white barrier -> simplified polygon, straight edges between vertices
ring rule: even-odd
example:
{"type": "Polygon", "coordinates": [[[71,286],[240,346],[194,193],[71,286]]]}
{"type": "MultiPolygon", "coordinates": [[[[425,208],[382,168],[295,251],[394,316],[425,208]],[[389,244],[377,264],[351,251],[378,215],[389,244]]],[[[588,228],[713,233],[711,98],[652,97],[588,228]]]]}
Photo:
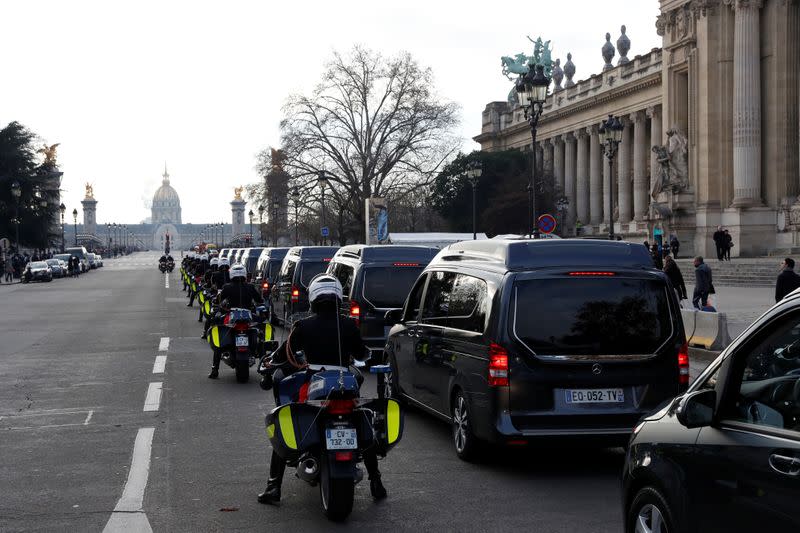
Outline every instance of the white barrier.
{"type": "Polygon", "coordinates": [[[709,350],[721,351],[729,345],[731,341],[727,325],[727,318],[724,313],[720,313],[699,311],[695,309],[682,309],[681,313],[688,344],[691,346],[699,346],[709,350]]]}

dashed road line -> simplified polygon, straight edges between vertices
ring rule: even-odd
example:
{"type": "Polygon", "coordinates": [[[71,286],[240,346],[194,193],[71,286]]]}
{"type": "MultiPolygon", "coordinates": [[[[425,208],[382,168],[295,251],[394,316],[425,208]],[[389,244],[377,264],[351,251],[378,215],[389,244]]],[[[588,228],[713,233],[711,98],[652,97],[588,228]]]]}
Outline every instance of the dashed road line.
{"type": "Polygon", "coordinates": [[[169,273],[167,272],[165,272],[165,288],[168,289],[170,288],[169,279],[169,273]]]}
{"type": "Polygon", "coordinates": [[[84,426],[88,425],[92,418],[94,411],[92,410],[90,410],[86,418],[83,423],[84,426]]]}
{"type": "Polygon", "coordinates": [[[117,503],[103,531],[105,533],[120,533],[125,532],[152,533],[152,529],[143,508],[143,499],[148,480],[152,449],[152,444],[154,433],[154,427],[139,428],[135,441],[131,465],[126,483],[121,497],[117,503]]]}
{"type": "Polygon", "coordinates": [[[166,355],[158,355],[155,360],[152,372],[154,374],[159,374],[164,373],[167,357],[166,355]]]}
{"type": "Polygon", "coordinates": [[[169,337],[162,337],[160,340],[159,347],[159,351],[167,351],[169,347],[170,339],[169,337]]]}
{"type": "Polygon", "coordinates": [[[162,382],[151,382],[149,385],[143,409],[144,412],[154,411],[158,411],[160,405],[160,401],[162,390],[162,382]]]}

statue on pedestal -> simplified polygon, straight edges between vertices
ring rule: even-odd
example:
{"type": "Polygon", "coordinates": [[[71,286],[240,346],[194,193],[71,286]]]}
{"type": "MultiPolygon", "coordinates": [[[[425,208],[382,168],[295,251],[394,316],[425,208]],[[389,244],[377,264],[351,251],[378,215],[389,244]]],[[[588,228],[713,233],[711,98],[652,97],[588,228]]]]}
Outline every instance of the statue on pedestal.
{"type": "Polygon", "coordinates": [[[85,193],[85,198],[88,199],[94,199],[93,192],[93,185],[87,182],[85,185],[86,192],[85,193]]]}
{"type": "Polygon", "coordinates": [[[680,132],[676,125],[667,131],[667,145],[656,145],[652,147],[652,151],[655,155],[659,164],[659,171],[657,176],[653,176],[651,194],[654,199],[662,192],[670,192],[677,194],[687,189],[689,185],[688,172],[688,144],[686,136],[680,132]]]}

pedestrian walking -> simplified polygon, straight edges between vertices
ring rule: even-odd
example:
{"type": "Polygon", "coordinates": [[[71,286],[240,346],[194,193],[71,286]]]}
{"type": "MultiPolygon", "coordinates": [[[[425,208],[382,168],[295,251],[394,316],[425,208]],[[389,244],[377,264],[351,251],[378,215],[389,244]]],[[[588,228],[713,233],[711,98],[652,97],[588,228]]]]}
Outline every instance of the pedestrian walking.
{"type": "Polygon", "coordinates": [[[688,297],[684,279],[677,263],[669,254],[664,260],[664,266],[663,270],[669,279],[680,301],[688,299],[688,297]]]}
{"type": "Polygon", "coordinates": [[[713,294],[715,291],[713,287],[712,273],[710,267],[704,263],[703,257],[697,255],[693,262],[695,269],[695,287],[693,293],[692,303],[695,308],[700,309],[707,306],[709,294],[713,294]]]}
{"type": "Polygon", "coordinates": [[[723,256],[725,260],[730,261],[730,249],[734,246],[732,237],[726,228],[724,231],[724,254],[723,256]]]}
{"type": "Polygon", "coordinates": [[[775,301],[778,302],[796,289],[800,287],[800,275],[794,272],[795,263],[792,258],[786,257],[781,264],[781,271],[777,278],[775,292],[775,301]]]}
{"type": "Polygon", "coordinates": [[[661,271],[664,267],[662,256],[657,243],[653,243],[651,250],[651,257],[655,266],[661,271]]]}
{"type": "Polygon", "coordinates": [[[721,226],[717,226],[717,229],[714,233],[712,237],[715,244],[716,251],[718,259],[721,262],[724,258],[724,246],[726,242],[725,234],[721,226]]]}
{"type": "Polygon", "coordinates": [[[672,252],[673,257],[677,260],[680,246],[680,242],[675,234],[671,234],[669,244],[669,246],[672,252]]]}

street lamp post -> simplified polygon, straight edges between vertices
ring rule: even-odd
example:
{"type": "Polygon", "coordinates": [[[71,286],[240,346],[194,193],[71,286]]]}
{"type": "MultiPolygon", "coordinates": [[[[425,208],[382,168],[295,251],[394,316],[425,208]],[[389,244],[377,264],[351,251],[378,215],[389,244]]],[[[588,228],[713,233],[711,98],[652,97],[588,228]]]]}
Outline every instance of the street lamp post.
{"type": "Polygon", "coordinates": [[[74,226],[74,245],[76,246],[78,245],[77,232],[77,217],[78,213],[77,209],[73,209],[72,216],[73,214],[74,226]]]}
{"type": "MultiPolygon", "coordinates": [[[[327,174],[324,170],[318,171],[318,183],[321,189],[321,216],[322,228],[326,228],[325,213],[325,190],[328,185],[328,181],[327,174]]],[[[323,234],[322,239],[322,244],[325,245],[326,243],[326,238],[323,234]]]]}
{"type": "Polygon", "coordinates": [[[476,205],[476,190],[479,179],[482,174],[482,169],[480,161],[471,161],[467,166],[466,176],[470,182],[472,189],[472,216],[473,236],[473,240],[477,240],[477,228],[476,205]]]}
{"type": "Polygon", "coordinates": [[[277,233],[278,217],[279,209],[278,196],[273,194],[272,205],[273,203],[273,242],[275,247],[279,246],[278,245],[277,238],[277,233]]]}
{"type": "Polygon", "coordinates": [[[15,245],[16,253],[19,253],[19,228],[20,224],[19,211],[19,204],[21,193],[21,187],[18,181],[14,181],[11,185],[11,193],[14,198],[15,202],[15,215],[14,219],[15,225],[15,245]]]}
{"type": "Polygon", "coordinates": [[[539,234],[537,221],[535,189],[537,175],[536,135],[538,123],[547,94],[549,84],[551,80],[544,75],[544,66],[530,63],[528,72],[520,77],[517,83],[516,88],[520,103],[531,130],[532,142],[532,165],[530,182],[528,186],[529,200],[529,214],[532,227],[531,237],[538,238],[539,234]]]}
{"type": "Polygon", "coordinates": [[[108,252],[112,251],[111,250],[111,225],[112,224],[108,223],[106,224],[107,228],[107,244],[108,252]]]}
{"type": "Polygon", "coordinates": [[[613,161],[617,152],[618,146],[622,139],[622,134],[624,126],[618,117],[609,114],[607,119],[602,121],[599,130],[601,141],[604,147],[604,154],[608,160],[609,170],[609,183],[608,224],[609,240],[614,240],[613,201],[613,184],[614,180],[613,167],[613,161]]]}
{"type": "Polygon", "coordinates": [[[299,246],[299,237],[298,214],[298,209],[300,194],[299,189],[296,185],[295,187],[293,187],[291,195],[293,200],[294,208],[294,215],[295,237],[295,246],[299,246]]]}
{"type": "Polygon", "coordinates": [[[59,206],[60,213],[61,227],[62,238],[61,241],[61,253],[64,253],[65,249],[65,220],[64,222],[66,207],[62,202],[59,206]]]}
{"type": "Polygon", "coordinates": [[[263,205],[259,205],[258,209],[259,217],[259,238],[260,236],[259,242],[260,246],[264,247],[264,237],[263,218],[263,214],[265,209],[263,205]]]}
{"type": "Polygon", "coordinates": [[[248,212],[249,218],[249,234],[250,246],[252,246],[253,235],[253,231],[252,230],[254,213],[252,209],[248,212]]]}

